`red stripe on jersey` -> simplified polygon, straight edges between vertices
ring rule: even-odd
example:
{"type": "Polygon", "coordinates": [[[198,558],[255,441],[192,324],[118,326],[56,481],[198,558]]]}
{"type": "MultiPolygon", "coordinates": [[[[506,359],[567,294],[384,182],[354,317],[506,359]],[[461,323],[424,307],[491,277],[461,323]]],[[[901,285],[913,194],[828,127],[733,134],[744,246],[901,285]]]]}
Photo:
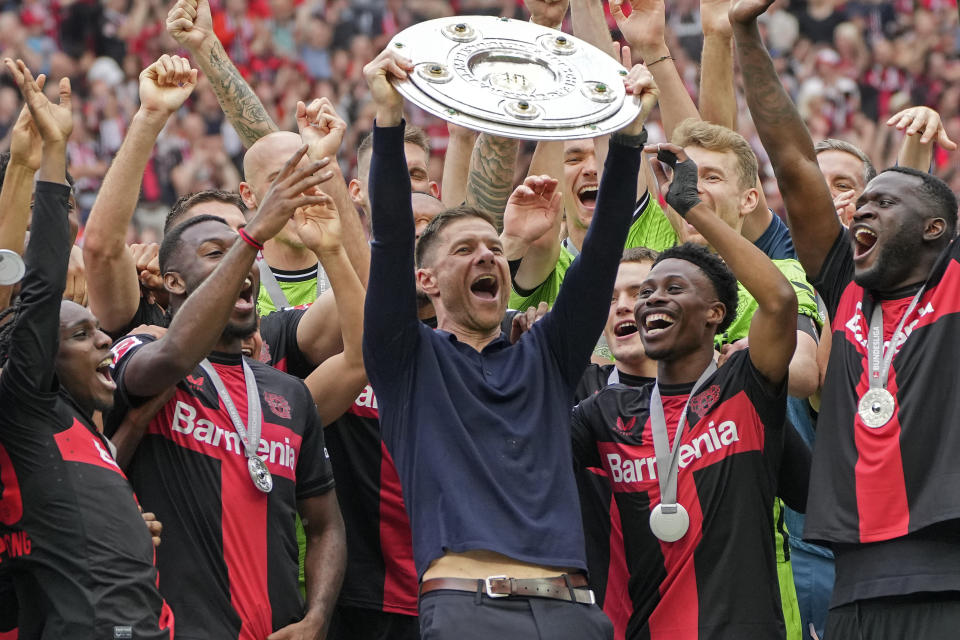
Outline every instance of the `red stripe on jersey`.
{"type": "Polygon", "coordinates": [[[394,463],[384,443],[381,440],[380,491],[380,540],[385,569],[383,600],[383,612],[417,615],[418,609],[417,595],[418,584],[412,549],[412,537],[408,515],[406,511],[399,479],[394,463]]]}
{"type": "MultiPolygon", "coordinates": [[[[614,627],[614,640],[624,640],[628,623],[633,611],[633,604],[629,592],[629,572],[626,561],[621,519],[616,499],[612,497],[610,501],[610,523],[611,527],[609,545],[610,555],[603,609],[611,621],[614,627]]],[[[607,475],[600,469],[590,469],[599,475],[607,475]]]]}
{"type": "Polygon", "coordinates": [[[355,403],[348,408],[347,412],[361,417],[379,419],[379,414],[377,400],[371,386],[367,385],[354,402],[355,403]]]}
{"type": "MultiPolygon", "coordinates": [[[[854,466],[860,539],[864,543],[884,540],[908,534],[909,513],[900,443],[901,431],[895,367],[890,367],[887,388],[894,398],[895,413],[888,423],[875,429],[866,426],[858,414],[854,414],[854,439],[857,452],[857,460],[854,466]]],[[[884,341],[888,341],[910,301],[906,299],[884,302],[884,341]]],[[[866,346],[857,342],[864,361],[863,372],[857,386],[857,399],[869,389],[869,369],[866,363],[866,346]]],[[[928,313],[922,320],[936,314],[928,313]]],[[[907,327],[913,322],[908,318],[907,327]]]]}
{"type": "Polygon", "coordinates": [[[59,450],[64,461],[80,462],[93,465],[113,471],[125,477],[112,455],[100,439],[75,418],[71,427],[53,435],[59,450]]]}
{"type": "MultiPolygon", "coordinates": [[[[241,622],[238,640],[264,640],[272,631],[272,612],[268,591],[267,540],[267,496],[254,486],[248,471],[245,458],[224,455],[221,459],[222,527],[223,558],[228,571],[231,603],[241,622]]],[[[242,406],[238,402],[238,409],[245,420],[245,401],[242,406]]]]}
{"type": "MultiPolygon", "coordinates": [[[[246,460],[244,448],[225,409],[217,411],[205,407],[195,398],[179,388],[173,397],[149,424],[148,433],[161,435],[179,446],[225,461],[232,460],[246,471],[246,460]]],[[[260,445],[256,451],[273,475],[296,481],[296,468],[302,437],[290,429],[267,421],[265,411],[262,425],[260,445]]],[[[234,400],[242,420],[246,421],[246,397],[245,388],[238,391],[235,385],[232,390],[235,396],[234,400]]]]}
{"type": "Polygon", "coordinates": [[[17,476],[11,460],[5,448],[0,444],[0,524],[13,525],[21,520],[23,513],[23,506],[21,493],[17,476]]]}

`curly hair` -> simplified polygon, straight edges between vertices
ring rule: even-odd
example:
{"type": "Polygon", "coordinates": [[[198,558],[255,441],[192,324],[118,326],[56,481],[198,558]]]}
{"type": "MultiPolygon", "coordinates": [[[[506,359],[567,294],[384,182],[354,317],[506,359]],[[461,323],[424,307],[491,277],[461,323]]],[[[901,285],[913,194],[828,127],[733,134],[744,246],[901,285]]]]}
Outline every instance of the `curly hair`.
{"type": "Polygon", "coordinates": [[[667,259],[675,259],[684,260],[693,264],[701,270],[711,283],[718,299],[725,306],[725,314],[717,329],[717,334],[725,331],[736,318],[739,297],[737,280],[732,272],[718,256],[710,251],[706,247],[688,242],[665,250],[654,263],[654,266],[667,259]]]}

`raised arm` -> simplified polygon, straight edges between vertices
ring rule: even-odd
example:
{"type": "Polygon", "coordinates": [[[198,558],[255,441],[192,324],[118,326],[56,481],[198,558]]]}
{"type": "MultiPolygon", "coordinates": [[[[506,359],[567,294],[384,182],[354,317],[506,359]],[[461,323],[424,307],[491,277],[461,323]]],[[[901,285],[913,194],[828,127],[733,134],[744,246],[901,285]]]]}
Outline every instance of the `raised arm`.
{"type": "Polygon", "coordinates": [[[699,111],[704,120],[737,131],[737,105],[734,81],[733,46],[733,37],[728,15],[730,0],[701,0],[700,5],[701,23],[704,37],[701,58],[700,88],[699,97],[699,111]]]}
{"type": "Polygon", "coordinates": [[[329,157],[332,161],[329,168],[335,176],[324,184],[324,190],[330,196],[337,211],[340,230],[337,244],[344,249],[362,284],[368,281],[370,253],[369,246],[360,219],[349,193],[339,164],[336,160],[346,129],[346,122],[338,115],[329,99],[325,97],[313,100],[309,106],[298,101],[296,117],[299,131],[303,140],[308,146],[308,156],[311,160],[318,161],[329,157]]]}
{"type": "Polygon", "coordinates": [[[624,80],[627,94],[640,101],[641,109],[635,121],[610,137],[610,146],[599,187],[595,213],[584,240],[580,254],[568,270],[552,312],[533,328],[542,327],[551,334],[550,340],[569,385],[573,387],[581,375],[603,327],[617,270],[636,201],[637,181],[646,131],[643,125],[656,103],[657,87],[650,74],[643,65],[636,65],[624,80]]]}
{"type": "MultiPolygon", "coordinates": [[[[251,243],[236,240],[213,272],[187,299],[175,315],[165,335],[159,340],[151,342],[133,353],[125,367],[124,382],[128,395],[144,398],[154,396],[183,378],[211,351],[221,336],[245,281],[249,276],[257,251],[251,243]]],[[[306,152],[305,145],[288,160],[274,181],[256,215],[244,229],[255,242],[261,244],[276,235],[297,208],[322,202],[326,197],[304,193],[330,177],[330,173],[318,173],[323,163],[312,163],[298,169],[294,169],[306,152]]]]}
{"type": "Polygon", "coordinates": [[[85,232],[83,254],[87,277],[90,309],[106,332],[112,333],[124,330],[135,315],[140,301],[140,282],[135,260],[125,244],[125,237],[139,198],[142,178],[158,136],[169,118],[184,102],[196,86],[197,72],[184,57],[164,55],[140,74],[139,91],[141,106],[133,118],[126,136],[104,180],[89,217],[85,232]]]}
{"type": "Polygon", "coordinates": [[[405,79],[414,66],[409,60],[388,49],[380,53],[375,60],[364,67],[364,75],[376,108],[376,115],[370,173],[370,193],[372,232],[370,277],[365,305],[363,347],[365,365],[372,382],[377,375],[388,373],[401,365],[416,343],[419,325],[414,272],[414,252],[415,230],[411,201],[411,187],[403,147],[403,99],[391,83],[392,79],[405,79]]]}
{"type": "MultiPolygon", "coordinates": [[[[34,177],[41,164],[42,140],[30,114],[29,108],[25,103],[11,132],[10,155],[0,190],[0,249],[10,250],[19,254],[23,254],[26,231],[30,218],[30,199],[34,186],[34,177]]],[[[0,286],[0,309],[4,309],[9,305],[13,289],[11,286],[0,286]]],[[[37,85],[42,90],[46,77],[41,74],[37,79],[37,85]]]]}
{"type": "Polygon", "coordinates": [[[48,100],[22,61],[5,59],[4,63],[19,87],[42,139],[42,152],[39,167],[39,180],[35,191],[34,234],[25,254],[26,275],[22,283],[18,316],[12,320],[12,332],[1,382],[4,387],[14,383],[17,391],[39,394],[50,392],[55,378],[56,357],[59,344],[59,324],[61,297],[65,285],[70,242],[67,215],[67,202],[69,191],[66,181],[66,143],[72,130],[71,93],[69,78],[62,79],[59,86],[60,100],[56,106],[48,100]]]}
{"type": "MultiPolygon", "coordinates": [[[[750,357],[757,370],[773,385],[779,385],[786,377],[796,344],[797,297],[790,283],[765,254],[727,224],[707,205],[700,200],[698,193],[698,171],[695,163],[689,159],[683,149],[673,144],[664,144],[658,158],[671,165],[675,171],[666,194],[667,202],[694,227],[720,255],[736,277],[756,300],[759,306],[751,321],[749,333],[750,357]]],[[[654,145],[647,149],[648,153],[657,153],[658,147],[654,145]]],[[[666,176],[660,182],[666,186],[666,176]]]]}
{"type": "Polygon", "coordinates": [[[925,172],[929,171],[932,163],[935,143],[947,150],[953,151],[957,149],[957,144],[950,139],[945,130],[938,112],[924,105],[905,109],[888,119],[886,124],[905,133],[897,160],[898,165],[925,172]]]}
{"type": "Polygon", "coordinates": [[[325,426],[337,419],[352,404],[367,382],[362,359],[362,340],[363,310],[365,290],[351,265],[341,241],[342,233],[341,217],[332,199],[320,204],[298,210],[294,216],[300,240],[317,255],[330,281],[331,290],[336,297],[336,315],[343,334],[343,351],[325,360],[304,380],[315,401],[321,422],[325,426]]]}
{"type": "Polygon", "coordinates": [[[234,65],[213,30],[212,17],[208,0],[178,0],[167,16],[166,24],[168,33],[181,45],[189,51],[193,59],[208,78],[223,111],[247,148],[260,138],[279,129],[267,113],[262,103],[234,65]]]}
{"type": "Polygon", "coordinates": [[[504,209],[513,189],[513,180],[519,144],[519,140],[482,133],[478,137],[472,153],[467,181],[465,204],[480,210],[494,217],[498,230],[503,228],[504,209]]]}
{"type": "Polygon", "coordinates": [[[464,203],[466,196],[466,186],[468,179],[472,154],[478,136],[476,132],[465,127],[448,122],[448,144],[445,154],[442,180],[441,185],[441,200],[446,207],[455,207],[464,203]]]}
{"type": "Polygon", "coordinates": [[[664,0],[627,0],[632,12],[629,17],[625,16],[622,6],[624,0],[608,0],[611,12],[620,30],[633,52],[640,55],[659,88],[660,115],[666,138],[670,139],[674,130],[679,123],[688,118],[701,118],[677,70],[665,41],[665,13],[664,0]]]}
{"type": "Polygon", "coordinates": [[[781,84],[770,57],[761,40],[757,20],[773,0],[737,0],[729,14],[733,29],[741,72],[749,81],[744,83],[749,108],[758,133],[772,163],[788,215],[788,220],[797,254],[806,272],[813,278],[817,275],[841,228],[831,196],[818,164],[810,136],[797,110],[781,84]]]}

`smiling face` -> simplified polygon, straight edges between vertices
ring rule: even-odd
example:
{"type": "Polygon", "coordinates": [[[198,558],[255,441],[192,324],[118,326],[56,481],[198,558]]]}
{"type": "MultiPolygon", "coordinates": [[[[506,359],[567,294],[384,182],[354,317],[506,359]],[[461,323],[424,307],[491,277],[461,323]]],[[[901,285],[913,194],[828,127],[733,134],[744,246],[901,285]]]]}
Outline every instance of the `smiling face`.
{"type": "Polygon", "coordinates": [[[498,234],[493,226],[482,218],[466,216],[449,222],[442,227],[423,258],[423,266],[416,272],[419,286],[433,300],[440,328],[455,328],[466,332],[487,334],[498,330],[505,313],[509,297],[510,283],[509,270],[498,234]]]}
{"type": "MultiPolygon", "coordinates": [[[[177,310],[186,298],[193,294],[214,271],[234,242],[238,241],[239,235],[224,223],[210,220],[197,223],[183,231],[180,241],[181,245],[172,263],[168,265],[164,277],[165,286],[170,293],[173,306],[177,310]]],[[[223,331],[225,337],[246,338],[257,329],[256,297],[259,291],[259,270],[254,262],[241,289],[228,322],[223,331]]]]}
{"type": "Polygon", "coordinates": [[[564,143],[564,203],[568,224],[576,225],[582,229],[588,228],[595,209],[600,173],[592,140],[574,140],[564,143]]]}
{"type": "Polygon", "coordinates": [[[640,288],[635,309],[635,317],[647,357],[656,360],[675,360],[704,348],[711,348],[718,327],[724,318],[725,310],[707,276],[695,264],[676,258],[663,260],[653,267],[640,288]]]}
{"type": "MultiPolygon", "coordinates": [[[[836,199],[840,194],[850,191],[854,191],[854,198],[858,198],[863,192],[865,188],[865,168],[861,159],[845,151],[833,149],[828,149],[817,154],[817,161],[830,190],[832,198],[836,199]]],[[[839,212],[843,225],[850,225],[853,214],[853,207],[845,207],[839,212]]]]}
{"type": "Polygon", "coordinates": [[[110,372],[112,361],[110,350],[111,340],[99,327],[99,323],[89,310],[71,301],[64,300],[61,304],[60,317],[60,342],[56,362],[56,371],[61,383],[79,405],[89,411],[97,410],[104,411],[113,408],[115,385],[110,372]]]}
{"type": "Polygon", "coordinates": [[[930,208],[920,191],[922,180],[918,177],[891,171],[880,174],[870,182],[858,200],[850,229],[850,239],[854,256],[854,278],[856,283],[865,288],[878,291],[890,291],[924,279],[929,269],[929,260],[923,260],[939,253],[939,245],[933,242],[940,234],[925,238],[930,220],[942,220],[938,218],[926,218],[924,212],[930,208]]]}
{"type": "MultiPolygon", "coordinates": [[[[744,188],[741,183],[737,157],[732,151],[716,151],[692,145],[684,148],[689,157],[696,163],[698,170],[698,192],[701,199],[729,226],[739,232],[742,226],[744,217],[756,207],[758,196],[756,187],[744,188]]],[[[693,226],[686,223],[687,241],[702,245],[708,245],[706,241],[693,226]]]]}
{"type": "Polygon", "coordinates": [[[647,359],[636,321],[634,310],[639,299],[639,293],[651,269],[652,262],[621,262],[615,283],[606,325],[604,331],[604,336],[613,356],[619,365],[626,365],[634,369],[643,364],[647,359]]]}

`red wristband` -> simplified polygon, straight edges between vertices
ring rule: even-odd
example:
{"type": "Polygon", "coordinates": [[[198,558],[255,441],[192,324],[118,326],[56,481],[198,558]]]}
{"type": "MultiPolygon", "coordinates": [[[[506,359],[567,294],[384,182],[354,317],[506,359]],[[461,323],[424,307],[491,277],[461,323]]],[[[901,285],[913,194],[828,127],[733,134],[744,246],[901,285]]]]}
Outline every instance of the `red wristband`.
{"type": "Polygon", "coordinates": [[[261,251],[264,249],[264,245],[258,242],[243,229],[242,228],[239,230],[239,234],[242,240],[252,247],[256,249],[261,251]]]}

